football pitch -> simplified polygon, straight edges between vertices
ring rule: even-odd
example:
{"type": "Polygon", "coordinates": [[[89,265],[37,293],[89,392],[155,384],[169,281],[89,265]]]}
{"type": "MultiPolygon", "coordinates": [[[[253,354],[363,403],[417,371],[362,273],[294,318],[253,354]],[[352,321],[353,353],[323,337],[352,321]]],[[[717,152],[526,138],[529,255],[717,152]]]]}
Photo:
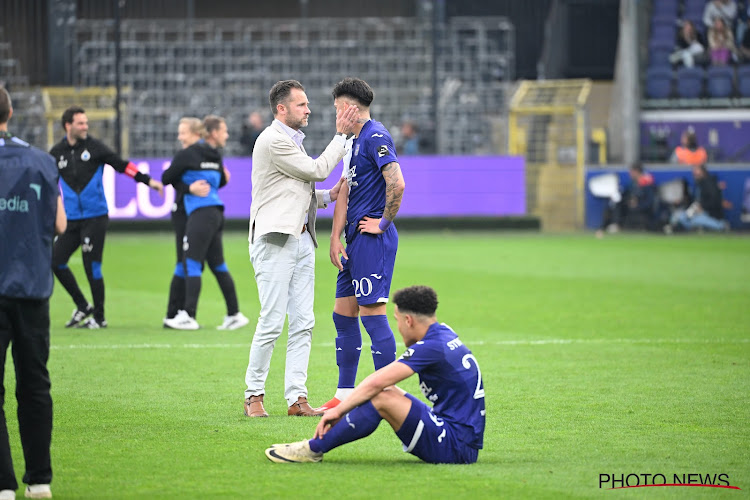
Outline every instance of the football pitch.
{"type": "MultiPolygon", "coordinates": [[[[746,498],[750,489],[750,238],[745,236],[703,235],[672,237],[624,234],[597,241],[592,235],[552,235],[512,233],[402,233],[392,290],[416,283],[434,286],[439,296],[438,320],[451,326],[479,360],[486,392],[487,426],[478,462],[469,466],[429,465],[402,451],[400,442],[385,421],[372,436],[329,452],[322,463],[281,465],[269,462],[262,451],[271,444],[310,438],[318,419],[287,417],[282,388],[286,333],[277,344],[267,385],[266,407],[272,418],[251,420],[243,415],[244,374],[259,305],[244,233],[225,234],[225,254],[237,287],[241,310],[252,323],[239,331],[217,332],[226,310],[212,273],[205,273],[197,318],[203,329],[191,333],[161,328],[174,259],[172,234],[108,234],[104,260],[108,329],[97,331],[64,329],[74,305],[58,282],[51,300],[52,321],[50,367],[55,417],[52,449],[54,498],[620,498],[646,495],[650,498],[746,498]],[[606,490],[614,484],[599,484],[603,473],[615,477],[663,474],[668,484],[689,474],[720,476],[742,491],[702,487],[671,487],[606,490]]],[[[328,258],[328,237],[324,234],[317,254],[316,319],[308,382],[313,407],[332,397],[337,380],[331,315],[336,273],[328,258]]],[[[6,367],[6,412],[18,478],[24,473],[17,428],[11,360],[6,367]]],[[[69,262],[86,296],[90,297],[78,251],[69,262]]],[[[372,372],[372,358],[364,347],[358,380],[372,372]]],[[[422,398],[416,376],[401,386],[422,398]]],[[[396,331],[399,354],[404,347],[396,331]]]]}

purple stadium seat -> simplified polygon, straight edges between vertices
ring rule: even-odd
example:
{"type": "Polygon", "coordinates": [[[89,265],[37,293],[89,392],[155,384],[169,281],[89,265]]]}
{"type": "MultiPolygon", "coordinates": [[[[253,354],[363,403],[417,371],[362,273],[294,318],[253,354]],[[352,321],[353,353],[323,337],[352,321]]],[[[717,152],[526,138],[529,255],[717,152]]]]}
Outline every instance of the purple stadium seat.
{"type": "Polygon", "coordinates": [[[668,25],[674,27],[677,25],[677,17],[675,13],[671,14],[656,14],[652,16],[651,20],[651,24],[652,28],[656,26],[663,25],[668,25]]]}
{"type": "Polygon", "coordinates": [[[667,41],[674,46],[676,31],[676,26],[673,24],[668,24],[664,25],[660,24],[652,27],[651,38],[652,42],[654,40],[667,41]]]}
{"type": "Polygon", "coordinates": [[[652,67],[647,70],[646,77],[646,96],[655,99],[665,99],[670,97],[671,93],[672,79],[673,73],[671,68],[657,67],[652,67]]]}
{"type": "Polygon", "coordinates": [[[702,96],[703,92],[703,84],[705,76],[705,72],[703,69],[694,67],[692,68],[688,68],[682,67],[677,70],[676,79],[676,91],[678,96],[682,98],[698,98],[702,96]]]}
{"type": "Polygon", "coordinates": [[[707,72],[707,92],[709,97],[718,98],[726,98],[731,96],[733,92],[733,82],[734,72],[731,67],[724,66],[722,67],[710,67],[707,72]]]}
{"type": "Polygon", "coordinates": [[[649,44],[649,67],[662,66],[670,66],[669,57],[674,50],[674,44],[673,40],[666,40],[652,39],[649,44]]]}
{"type": "Polygon", "coordinates": [[[652,16],[661,15],[670,15],[676,18],[678,7],[678,0],[661,0],[653,2],[652,7],[652,16]]]}
{"type": "Polygon", "coordinates": [[[750,98],[750,65],[744,65],[737,68],[738,84],[738,94],[742,97],[750,98]]]}

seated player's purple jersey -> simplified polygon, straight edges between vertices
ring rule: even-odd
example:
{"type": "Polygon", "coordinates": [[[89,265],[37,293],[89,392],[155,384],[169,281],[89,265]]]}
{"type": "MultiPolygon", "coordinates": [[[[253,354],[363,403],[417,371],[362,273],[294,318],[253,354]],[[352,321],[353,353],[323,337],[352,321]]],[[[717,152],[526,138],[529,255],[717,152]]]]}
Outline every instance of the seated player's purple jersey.
{"type": "Polygon", "coordinates": [[[389,133],[381,123],[371,119],[365,123],[358,137],[353,140],[351,157],[349,164],[345,166],[344,172],[349,188],[349,192],[347,212],[347,241],[351,241],[351,237],[357,228],[357,223],[365,217],[381,218],[384,211],[386,199],[386,187],[384,178],[380,169],[389,163],[398,161],[393,141],[389,133]]]}
{"type": "Polygon", "coordinates": [[[476,359],[471,352],[461,341],[452,329],[444,324],[435,323],[431,325],[423,339],[410,347],[398,360],[408,366],[419,375],[421,393],[433,404],[433,412],[436,416],[452,423],[456,428],[461,430],[460,440],[472,448],[479,449],[483,448],[483,436],[485,425],[485,404],[483,383],[479,366],[476,359]]]}

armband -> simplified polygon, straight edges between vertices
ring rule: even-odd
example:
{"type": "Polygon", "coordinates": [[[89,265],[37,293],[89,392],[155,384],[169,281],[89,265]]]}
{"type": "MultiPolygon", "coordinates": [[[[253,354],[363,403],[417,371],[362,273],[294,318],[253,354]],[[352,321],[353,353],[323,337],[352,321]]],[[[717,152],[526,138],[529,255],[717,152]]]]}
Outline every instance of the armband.
{"type": "Polygon", "coordinates": [[[392,223],[392,221],[387,219],[383,217],[380,221],[378,226],[381,231],[385,232],[392,223]]]}
{"type": "Polygon", "coordinates": [[[134,163],[130,162],[129,162],[126,167],[124,171],[124,173],[133,178],[135,178],[139,171],[137,167],[134,163]]]}

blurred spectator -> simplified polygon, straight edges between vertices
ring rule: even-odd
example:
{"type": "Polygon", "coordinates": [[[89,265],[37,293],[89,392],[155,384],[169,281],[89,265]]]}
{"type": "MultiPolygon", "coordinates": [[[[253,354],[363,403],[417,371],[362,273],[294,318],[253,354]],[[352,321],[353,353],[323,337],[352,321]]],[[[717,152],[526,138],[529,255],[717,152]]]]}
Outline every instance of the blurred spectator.
{"type": "Polygon", "coordinates": [[[726,65],[732,62],[733,57],[736,53],[736,48],[732,32],[723,18],[719,17],[715,17],[712,26],[708,32],[708,39],[710,54],[711,64],[716,66],[721,65],[726,65]]]}
{"type": "Polygon", "coordinates": [[[695,27],[691,21],[685,20],[677,36],[676,45],[677,50],[671,54],[669,59],[672,64],[677,64],[681,62],[686,67],[694,67],[696,57],[701,62],[706,58],[704,58],[706,43],[702,34],[696,31],[695,27]]]}
{"type": "Polygon", "coordinates": [[[722,192],[716,176],[708,172],[705,165],[694,165],[692,169],[695,182],[693,193],[693,202],[686,210],[678,210],[672,215],[669,225],[664,228],[665,232],[669,233],[674,229],[683,229],[687,230],[700,229],[706,229],[714,231],[729,231],[729,224],[724,218],[724,212],[722,192]]]}
{"type": "Polygon", "coordinates": [[[688,127],[683,133],[681,137],[681,145],[676,147],[673,153],[671,160],[673,163],[677,163],[691,165],[697,165],[704,164],[707,160],[707,153],[704,147],[698,145],[695,132],[692,127],[688,127]]]}
{"type": "Polygon", "coordinates": [[[680,140],[680,145],[675,148],[671,156],[670,162],[690,165],[706,163],[707,159],[707,154],[706,149],[698,144],[697,137],[695,130],[691,125],[682,132],[680,140]]]}
{"type": "Polygon", "coordinates": [[[738,13],[737,6],[735,0],[712,0],[707,3],[704,10],[703,19],[706,28],[710,29],[714,24],[715,18],[720,18],[724,20],[725,25],[731,27],[733,25],[738,13]]]}
{"type": "Polygon", "coordinates": [[[669,224],[672,216],[678,211],[687,209],[693,202],[690,185],[686,177],[680,177],[660,184],[658,188],[658,220],[663,229],[667,234],[671,234],[673,228],[669,224]]]}
{"type": "MultiPolygon", "coordinates": [[[[738,55],[741,62],[746,63],[750,62],[750,13],[749,11],[748,17],[745,22],[742,36],[740,45],[738,48],[738,55]]],[[[738,28],[738,34],[740,31],[738,28]]],[[[748,9],[750,11],[750,6],[748,9]]]]}
{"type": "Polygon", "coordinates": [[[246,156],[252,156],[253,148],[258,137],[265,127],[264,119],[260,112],[255,111],[250,113],[246,121],[242,126],[242,130],[240,138],[240,142],[243,147],[242,153],[246,156]]]}
{"type": "Polygon", "coordinates": [[[597,238],[602,238],[605,232],[616,233],[622,228],[640,230],[653,229],[656,222],[656,189],[653,176],[649,173],[643,171],[642,164],[638,163],[630,166],[629,173],[631,183],[624,189],[620,202],[610,201],[605,209],[601,226],[596,232],[597,238]]]}
{"type": "Polygon", "coordinates": [[[412,155],[417,155],[420,153],[419,138],[416,127],[412,121],[405,121],[401,127],[401,137],[400,154],[405,156],[412,155]]]}

